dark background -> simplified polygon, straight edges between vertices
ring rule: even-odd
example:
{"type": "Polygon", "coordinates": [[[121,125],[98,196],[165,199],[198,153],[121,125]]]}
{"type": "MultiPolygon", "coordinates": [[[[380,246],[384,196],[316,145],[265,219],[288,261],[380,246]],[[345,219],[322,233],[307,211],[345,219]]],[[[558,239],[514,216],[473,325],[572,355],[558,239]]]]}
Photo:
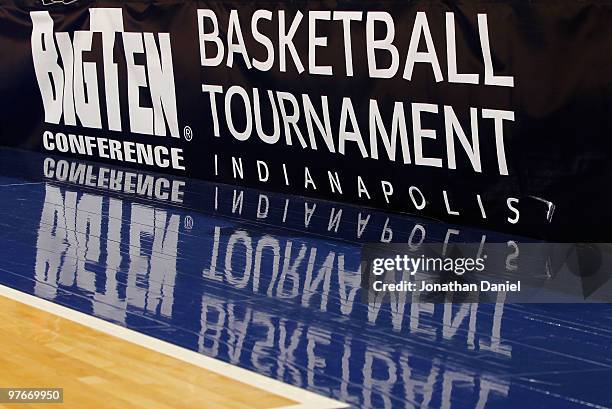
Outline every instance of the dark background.
{"type": "MultiPolygon", "coordinates": [[[[612,42],[612,4],[606,2],[546,1],[482,1],[464,2],[426,1],[298,1],[294,2],[190,1],[78,1],[71,5],[56,4],[45,6],[40,1],[6,1],[0,5],[0,144],[42,152],[43,130],[73,132],[184,148],[187,172],[172,172],[178,175],[240,184],[409,213],[532,236],[559,240],[609,241],[612,222],[608,211],[610,170],[610,109],[612,85],[607,72],[612,65],[609,46],[612,42]],[[193,140],[130,134],[121,36],[116,39],[115,60],[119,65],[123,133],[45,124],[42,103],[32,64],[30,10],[49,10],[55,22],[55,32],[89,28],[89,7],[122,7],[125,31],[171,33],[179,128],[189,125],[195,131],[193,140]],[[307,92],[317,107],[322,94],[329,97],[332,129],[336,143],[341,97],[351,97],[366,147],[368,143],[368,99],[377,99],[388,129],[394,101],[404,101],[409,137],[411,141],[410,102],[419,102],[453,106],[465,130],[469,131],[469,107],[514,110],[515,122],[505,127],[506,154],[510,176],[499,176],[492,120],[479,121],[483,175],[475,173],[457,141],[457,170],[440,169],[389,162],[382,144],[378,143],[380,160],[363,159],[355,143],[347,143],[346,157],[328,152],[321,138],[317,139],[319,150],[302,149],[294,135],[294,146],[284,144],[266,145],[255,134],[246,142],[235,141],[221,125],[221,138],[214,138],[208,95],[201,92],[201,83],[260,90],[263,119],[271,117],[266,93],[268,89],[289,92],[297,96],[307,92]],[[394,43],[400,52],[400,67],[394,79],[370,79],[367,74],[364,21],[352,23],[354,77],[345,77],[342,28],[341,22],[318,22],[318,36],[328,36],[328,48],[316,48],[319,65],[333,64],[334,77],[298,74],[289,57],[287,73],[278,72],[278,47],[274,67],[268,73],[246,68],[240,56],[235,56],[234,67],[201,67],[196,9],[213,8],[219,19],[221,36],[226,35],[229,10],[238,8],[250,58],[265,59],[265,49],[250,36],[251,14],[259,8],[273,11],[273,22],[260,21],[260,27],[274,42],[277,37],[277,9],[286,10],[288,25],[297,10],[367,10],[386,11],[393,15],[396,30],[394,43]],[[426,11],[444,78],[446,74],[445,12],[455,12],[459,72],[484,74],[478,34],[477,13],[486,13],[496,75],[514,75],[515,88],[436,83],[428,64],[416,64],[412,82],[401,78],[416,11],[426,11]],[[296,174],[308,165],[319,189],[304,191],[302,175],[294,174],[291,188],[284,187],[279,164],[286,163],[296,174]],[[344,196],[327,194],[327,170],[336,170],[342,175],[344,196]],[[417,186],[430,202],[423,212],[416,212],[406,192],[411,185],[417,186]],[[509,225],[505,218],[514,216],[505,205],[507,197],[520,197],[521,222],[509,225]],[[231,177],[230,156],[241,156],[245,164],[245,181],[236,181],[231,177]],[[257,183],[256,160],[265,160],[272,171],[271,184],[257,183]],[[378,188],[382,179],[394,183],[396,199],[388,206],[378,188]],[[355,176],[362,175],[374,200],[359,201],[355,176]],[[446,216],[441,190],[447,190],[454,208],[461,209],[461,216],[446,216]],[[539,196],[556,204],[552,221],[546,221],[546,206],[528,196],[539,196]],[[211,159],[216,152],[222,159],[222,177],[214,177],[211,159]],[[488,218],[482,221],[474,194],[482,194],[488,218]]],[[[444,118],[442,114],[424,115],[423,128],[436,128],[438,140],[427,140],[425,155],[445,157],[444,118]]],[[[94,34],[93,51],[83,59],[98,62],[102,124],[106,123],[100,34],[94,34]]],[[[307,65],[308,25],[306,14],[294,39],[303,64],[307,65]]],[[[302,117],[300,128],[306,136],[306,127],[302,117]]]]}

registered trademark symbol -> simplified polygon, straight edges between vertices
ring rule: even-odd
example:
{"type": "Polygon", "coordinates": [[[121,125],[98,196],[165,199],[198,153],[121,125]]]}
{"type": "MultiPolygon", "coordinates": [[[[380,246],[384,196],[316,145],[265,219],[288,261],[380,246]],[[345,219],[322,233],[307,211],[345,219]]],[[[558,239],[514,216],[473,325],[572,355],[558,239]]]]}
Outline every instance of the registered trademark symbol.
{"type": "Polygon", "coordinates": [[[193,137],[193,130],[189,127],[191,126],[185,126],[184,130],[183,131],[184,139],[187,141],[191,141],[193,137]]]}
{"type": "Polygon", "coordinates": [[[190,216],[186,216],[184,219],[184,227],[186,230],[190,230],[193,228],[194,222],[193,218],[190,216]]]}

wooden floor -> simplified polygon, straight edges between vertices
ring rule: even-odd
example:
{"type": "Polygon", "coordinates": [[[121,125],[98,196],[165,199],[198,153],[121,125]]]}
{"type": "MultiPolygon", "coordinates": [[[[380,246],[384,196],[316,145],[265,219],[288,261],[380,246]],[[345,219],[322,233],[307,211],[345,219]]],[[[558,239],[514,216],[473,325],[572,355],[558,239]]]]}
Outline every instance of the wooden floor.
{"type": "Polygon", "coordinates": [[[144,408],[148,409],[193,408],[278,408],[292,405],[296,402],[240,382],[152,350],[7,298],[0,296],[0,387],[64,387],[64,404],[6,404],[0,407],[9,409],[26,408],[73,408],[77,409],[116,408],[144,408]]]}

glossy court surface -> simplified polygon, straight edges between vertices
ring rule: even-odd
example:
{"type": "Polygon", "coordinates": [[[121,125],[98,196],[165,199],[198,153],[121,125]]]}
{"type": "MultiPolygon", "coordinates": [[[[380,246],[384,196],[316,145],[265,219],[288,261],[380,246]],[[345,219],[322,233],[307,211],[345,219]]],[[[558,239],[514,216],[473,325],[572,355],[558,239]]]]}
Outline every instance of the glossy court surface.
{"type": "MultiPolygon", "coordinates": [[[[360,242],[403,242],[422,236],[426,242],[441,242],[450,237],[482,242],[511,240],[501,235],[307,199],[283,196],[235,187],[190,181],[59,158],[4,150],[0,164],[0,284],[141,335],[208,357],[358,408],[612,408],[612,306],[607,304],[579,305],[440,304],[421,303],[369,305],[360,300],[360,242]]],[[[190,387],[178,395],[175,405],[155,395],[164,379],[175,378],[158,359],[139,349],[130,356],[134,359],[142,353],[142,363],[101,361],[115,342],[108,335],[86,336],[78,341],[70,341],[71,334],[89,333],[64,320],[42,331],[35,327],[59,319],[47,316],[31,320],[31,311],[17,302],[0,297],[2,316],[2,386],[43,386],[64,387],[66,403],[80,393],[78,380],[56,376],[53,385],[39,385],[42,356],[19,360],[18,355],[38,345],[61,352],[66,368],[78,364],[78,376],[95,389],[96,382],[141,382],[139,388],[162,407],[184,407],[211,388],[205,374],[193,374],[190,387]],[[72,344],[82,343],[85,351],[71,353],[72,344]]],[[[255,390],[251,408],[270,399],[268,407],[290,406],[284,399],[255,390]]],[[[239,395],[229,392],[221,395],[239,400],[239,395]]],[[[131,404],[136,401],[134,396],[123,397],[131,404]]],[[[177,377],[173,386],[182,387],[177,377]]]]}

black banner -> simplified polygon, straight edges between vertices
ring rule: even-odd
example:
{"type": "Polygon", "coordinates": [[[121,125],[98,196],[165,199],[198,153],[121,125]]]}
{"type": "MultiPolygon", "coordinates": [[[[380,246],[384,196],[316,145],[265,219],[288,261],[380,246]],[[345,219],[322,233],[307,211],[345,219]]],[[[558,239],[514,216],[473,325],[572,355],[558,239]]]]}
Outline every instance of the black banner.
{"type": "Polygon", "coordinates": [[[611,92],[612,4],[603,1],[477,1],[466,3],[435,1],[321,1],[252,3],[226,0],[220,1],[10,1],[0,4],[0,88],[0,144],[191,177],[350,203],[556,240],[609,241],[608,194],[612,96],[611,92]]]}

